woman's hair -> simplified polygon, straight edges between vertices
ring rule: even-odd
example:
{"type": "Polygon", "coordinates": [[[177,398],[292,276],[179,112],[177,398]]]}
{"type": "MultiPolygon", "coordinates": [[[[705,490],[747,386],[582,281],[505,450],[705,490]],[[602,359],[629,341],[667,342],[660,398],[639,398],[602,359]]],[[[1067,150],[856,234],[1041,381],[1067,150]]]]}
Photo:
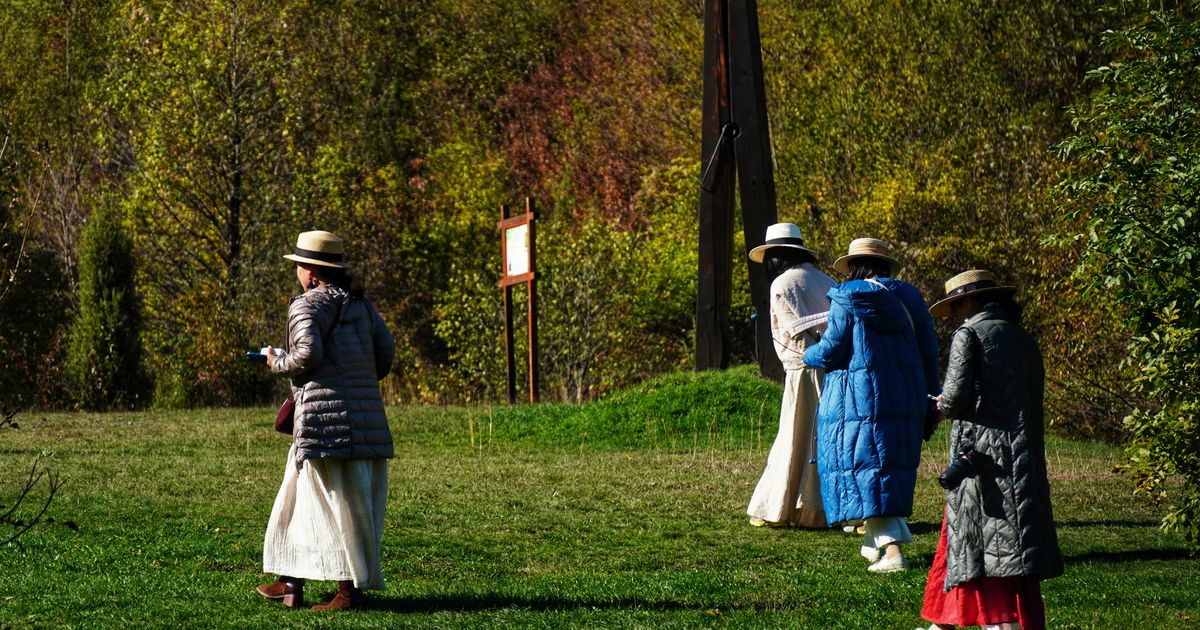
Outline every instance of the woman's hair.
{"type": "Polygon", "coordinates": [[[994,295],[981,298],[977,296],[973,298],[979,301],[997,305],[1003,313],[1007,319],[1013,323],[1020,325],[1022,320],[1023,310],[1020,304],[1015,301],[1013,292],[1005,292],[998,295],[994,295]]]}
{"type": "Polygon", "coordinates": [[[789,247],[770,247],[764,254],[763,266],[768,281],[772,281],[788,269],[804,263],[815,263],[816,259],[812,254],[806,251],[789,247]]]}
{"type": "Polygon", "coordinates": [[[354,297],[358,298],[362,297],[364,292],[362,287],[357,283],[347,269],[343,268],[330,267],[322,265],[307,265],[306,268],[313,272],[320,280],[344,290],[354,297]]]}
{"type": "Polygon", "coordinates": [[[849,280],[862,280],[874,277],[890,277],[891,273],[891,263],[885,259],[873,256],[860,256],[847,261],[847,275],[849,280]]]}

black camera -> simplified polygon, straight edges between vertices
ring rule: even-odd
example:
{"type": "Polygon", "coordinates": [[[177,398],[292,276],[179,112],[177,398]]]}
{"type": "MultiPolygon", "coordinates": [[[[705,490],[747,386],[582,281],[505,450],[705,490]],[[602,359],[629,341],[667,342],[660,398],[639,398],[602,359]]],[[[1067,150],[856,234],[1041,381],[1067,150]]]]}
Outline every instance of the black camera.
{"type": "Polygon", "coordinates": [[[986,469],[986,456],[979,453],[972,447],[966,447],[959,454],[938,477],[938,482],[945,490],[953,490],[959,487],[964,479],[974,477],[986,469]]]}

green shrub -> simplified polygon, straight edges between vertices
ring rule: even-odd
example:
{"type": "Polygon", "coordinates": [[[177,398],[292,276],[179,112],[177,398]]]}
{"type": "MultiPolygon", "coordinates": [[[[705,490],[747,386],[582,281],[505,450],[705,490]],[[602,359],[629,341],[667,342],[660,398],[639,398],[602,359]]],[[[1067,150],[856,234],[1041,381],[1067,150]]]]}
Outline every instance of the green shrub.
{"type": "Polygon", "coordinates": [[[95,210],[80,242],[78,304],[75,320],[70,328],[66,373],[72,398],[77,406],[90,410],[126,409],[143,405],[147,402],[146,376],[142,367],[141,324],[140,310],[134,288],[134,259],[131,243],[111,209],[102,208],[95,210]]]}
{"type": "MultiPolygon", "coordinates": [[[[1200,257],[1200,223],[1196,217],[1200,194],[1200,19],[1200,2],[1174,12],[1152,12],[1144,22],[1108,35],[1106,42],[1113,55],[1110,63],[1089,73],[1095,93],[1073,110],[1077,133],[1058,146],[1058,152],[1074,169],[1060,186],[1066,220],[1083,227],[1071,240],[1086,248],[1076,277],[1093,291],[1110,297],[1130,312],[1131,338],[1127,363],[1136,373],[1127,390],[1137,399],[1137,408],[1125,421],[1131,433],[1129,469],[1143,492],[1173,504],[1163,525],[1183,530],[1195,550],[1200,551],[1200,383],[1197,379],[1200,351],[1200,279],[1196,262],[1200,257]]],[[[1122,334],[1120,328],[1097,334],[1122,334]]]]}

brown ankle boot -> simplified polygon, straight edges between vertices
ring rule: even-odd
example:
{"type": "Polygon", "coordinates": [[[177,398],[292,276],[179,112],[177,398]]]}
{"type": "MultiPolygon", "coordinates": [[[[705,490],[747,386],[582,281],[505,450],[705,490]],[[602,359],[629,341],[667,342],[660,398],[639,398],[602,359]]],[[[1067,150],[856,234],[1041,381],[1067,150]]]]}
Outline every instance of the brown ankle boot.
{"type": "Polygon", "coordinates": [[[339,581],[337,584],[338,590],[336,595],[329,603],[321,605],[316,605],[312,609],[316,611],[347,610],[361,610],[367,607],[365,597],[360,589],[354,587],[352,581],[339,581]]]}
{"type": "Polygon", "coordinates": [[[297,608],[303,606],[303,579],[293,578],[286,576],[280,576],[277,581],[271,583],[258,586],[256,590],[261,595],[272,600],[281,600],[284,606],[290,608],[297,608]]]}

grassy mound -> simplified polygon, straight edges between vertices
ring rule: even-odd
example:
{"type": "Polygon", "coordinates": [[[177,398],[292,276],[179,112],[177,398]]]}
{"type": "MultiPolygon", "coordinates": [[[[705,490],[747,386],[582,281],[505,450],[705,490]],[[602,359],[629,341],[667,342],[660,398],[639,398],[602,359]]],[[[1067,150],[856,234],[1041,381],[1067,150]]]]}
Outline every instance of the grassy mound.
{"type": "Polygon", "coordinates": [[[496,437],[503,439],[532,440],[541,445],[566,447],[583,445],[607,448],[691,448],[707,445],[742,446],[758,443],[767,431],[773,437],[782,392],[779,385],[759,377],[755,366],[742,366],[725,371],[679,372],[661,376],[594,402],[578,405],[553,404],[496,409],[491,420],[496,437]]]}

